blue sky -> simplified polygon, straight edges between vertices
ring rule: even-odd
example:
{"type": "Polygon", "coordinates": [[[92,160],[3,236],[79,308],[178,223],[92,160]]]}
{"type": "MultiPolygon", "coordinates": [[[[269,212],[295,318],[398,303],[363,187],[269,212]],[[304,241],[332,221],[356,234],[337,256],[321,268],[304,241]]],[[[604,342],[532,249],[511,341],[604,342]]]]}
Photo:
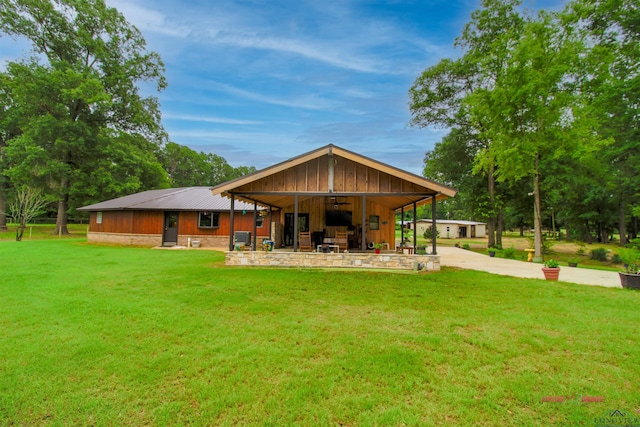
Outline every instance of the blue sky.
{"type": "MultiPolygon", "coordinates": [[[[164,60],[169,87],[159,94],[163,124],[172,141],[199,151],[212,152],[223,157],[233,166],[254,166],[259,169],[331,143],[417,174],[421,174],[424,155],[447,131],[439,129],[418,129],[409,127],[408,89],[421,71],[446,57],[456,57],[461,53],[453,48],[454,40],[479,4],[479,0],[397,0],[377,1],[355,0],[107,0],[107,4],[116,8],[143,33],[150,49],[158,52],[164,60]]],[[[21,56],[21,44],[3,36],[0,40],[0,62],[21,56]]],[[[525,5],[531,7],[557,6],[561,0],[526,0],[525,5]]]]}

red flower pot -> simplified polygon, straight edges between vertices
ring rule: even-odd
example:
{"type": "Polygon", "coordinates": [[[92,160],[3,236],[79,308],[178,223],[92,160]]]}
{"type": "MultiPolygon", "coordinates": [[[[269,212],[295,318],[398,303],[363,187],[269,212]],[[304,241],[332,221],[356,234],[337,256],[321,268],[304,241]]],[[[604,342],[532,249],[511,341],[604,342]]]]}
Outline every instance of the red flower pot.
{"type": "Polygon", "coordinates": [[[543,267],[542,270],[544,274],[546,280],[550,280],[557,281],[559,277],[560,268],[557,268],[543,267]]]}

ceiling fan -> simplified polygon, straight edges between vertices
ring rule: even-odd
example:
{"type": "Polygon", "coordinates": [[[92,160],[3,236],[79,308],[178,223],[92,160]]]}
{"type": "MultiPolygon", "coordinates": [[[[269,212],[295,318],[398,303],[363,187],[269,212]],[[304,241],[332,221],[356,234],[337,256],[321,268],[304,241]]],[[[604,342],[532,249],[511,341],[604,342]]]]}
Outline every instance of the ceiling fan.
{"type": "Polygon", "coordinates": [[[327,201],[326,204],[332,206],[336,209],[340,206],[345,205],[350,205],[351,203],[347,201],[343,200],[346,198],[335,196],[330,196],[332,197],[327,197],[327,201]]]}

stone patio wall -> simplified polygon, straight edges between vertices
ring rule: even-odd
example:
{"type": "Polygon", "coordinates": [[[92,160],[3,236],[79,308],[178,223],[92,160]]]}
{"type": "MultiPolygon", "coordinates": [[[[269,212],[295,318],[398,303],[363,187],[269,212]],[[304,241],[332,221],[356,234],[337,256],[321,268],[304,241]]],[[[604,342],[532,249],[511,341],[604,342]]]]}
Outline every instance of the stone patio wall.
{"type": "Polygon", "coordinates": [[[226,253],[226,266],[248,266],[297,267],[334,268],[338,267],[391,269],[404,270],[419,270],[436,271],[440,270],[440,255],[408,255],[391,253],[387,254],[363,253],[328,253],[306,252],[282,252],[274,251],[270,252],[258,251],[235,251],[226,253]]]}

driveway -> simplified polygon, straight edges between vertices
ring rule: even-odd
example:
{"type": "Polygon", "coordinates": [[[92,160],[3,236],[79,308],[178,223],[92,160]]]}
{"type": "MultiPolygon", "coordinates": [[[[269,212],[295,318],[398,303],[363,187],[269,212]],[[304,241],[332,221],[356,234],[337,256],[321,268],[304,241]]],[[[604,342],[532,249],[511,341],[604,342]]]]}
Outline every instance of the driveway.
{"type": "MultiPolygon", "coordinates": [[[[495,274],[525,278],[545,279],[540,264],[492,257],[460,248],[438,246],[437,251],[441,257],[440,261],[442,266],[447,266],[484,271],[495,274]]],[[[559,280],[572,283],[588,285],[621,288],[619,276],[617,272],[562,266],[560,273],[559,280]]]]}

